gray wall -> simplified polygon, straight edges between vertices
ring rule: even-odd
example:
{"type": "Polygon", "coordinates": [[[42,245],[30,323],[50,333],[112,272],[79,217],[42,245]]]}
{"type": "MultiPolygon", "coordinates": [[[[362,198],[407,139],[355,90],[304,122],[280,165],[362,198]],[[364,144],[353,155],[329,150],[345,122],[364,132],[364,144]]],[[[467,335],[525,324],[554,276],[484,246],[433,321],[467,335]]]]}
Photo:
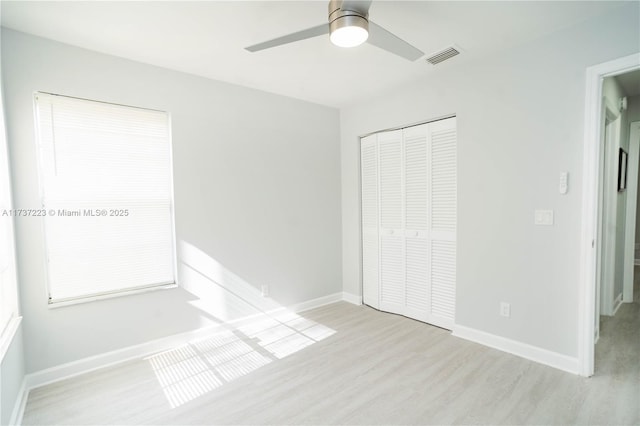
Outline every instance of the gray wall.
{"type": "Polygon", "coordinates": [[[458,209],[457,324],[469,327],[574,357],[578,354],[578,320],[580,260],[585,69],[590,66],[640,51],[639,9],[637,3],[627,5],[595,19],[476,62],[461,69],[443,63],[414,84],[399,88],[395,92],[341,111],[342,165],[343,280],[345,291],[361,294],[359,210],[359,136],[376,130],[399,126],[453,113],[458,116],[458,209]],[[533,226],[535,208],[554,209],[555,226],[533,226]],[[559,173],[570,172],[570,186],[567,196],[558,193],[559,173]],[[511,302],[511,318],[499,317],[500,301],[511,302]]]}
{"type": "Polygon", "coordinates": [[[0,363],[0,425],[8,425],[19,395],[25,374],[22,326],[20,326],[11,342],[7,351],[0,363]]]}
{"type": "Polygon", "coordinates": [[[242,316],[260,309],[259,286],[269,284],[273,301],[263,306],[294,304],[341,291],[339,112],[334,109],[112,57],[5,29],[2,33],[2,61],[15,208],[38,208],[39,202],[32,98],[35,90],[169,111],[172,115],[176,227],[181,285],[207,293],[197,295],[178,288],[52,309],[48,308],[41,222],[33,219],[18,220],[16,231],[27,372],[32,372],[87,357],[242,316]]]}

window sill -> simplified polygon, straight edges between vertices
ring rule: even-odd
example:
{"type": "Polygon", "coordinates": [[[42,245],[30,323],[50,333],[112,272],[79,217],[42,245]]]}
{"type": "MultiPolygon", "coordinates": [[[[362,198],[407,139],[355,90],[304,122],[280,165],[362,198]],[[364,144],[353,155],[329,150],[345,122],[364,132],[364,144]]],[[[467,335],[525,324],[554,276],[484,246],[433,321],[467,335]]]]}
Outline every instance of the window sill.
{"type": "Polygon", "coordinates": [[[5,329],[0,336],[0,362],[2,362],[19,328],[19,326],[22,320],[22,316],[18,316],[11,319],[5,329]]]}
{"type": "Polygon", "coordinates": [[[177,283],[169,283],[171,284],[157,285],[149,287],[138,288],[91,296],[68,299],[50,302],[48,304],[49,309],[55,309],[68,306],[93,302],[96,301],[116,298],[152,292],[160,290],[172,289],[178,287],[177,283]]]}

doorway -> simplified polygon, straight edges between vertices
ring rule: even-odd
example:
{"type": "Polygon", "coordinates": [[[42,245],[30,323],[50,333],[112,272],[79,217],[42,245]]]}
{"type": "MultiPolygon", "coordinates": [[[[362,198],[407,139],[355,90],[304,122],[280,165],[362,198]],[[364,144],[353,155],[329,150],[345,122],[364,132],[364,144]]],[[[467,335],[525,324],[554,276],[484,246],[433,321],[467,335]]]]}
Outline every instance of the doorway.
{"type": "MultiPolygon", "coordinates": [[[[599,313],[613,314],[623,300],[622,289],[624,282],[633,276],[633,270],[629,271],[625,264],[628,257],[624,252],[628,245],[624,243],[626,235],[625,222],[628,207],[625,189],[618,184],[620,177],[626,178],[621,161],[614,167],[605,167],[605,163],[615,164],[616,157],[627,160],[630,146],[612,146],[611,141],[620,135],[622,141],[630,136],[628,130],[618,117],[623,105],[618,99],[603,102],[605,78],[625,75],[640,69],[640,53],[629,56],[588,68],[587,75],[585,121],[584,178],[581,264],[581,282],[579,346],[579,373],[584,376],[592,376],[595,370],[595,343],[599,336],[599,313]],[[614,179],[617,185],[612,187],[614,179]]],[[[637,191],[635,184],[632,191],[637,191]]]]}

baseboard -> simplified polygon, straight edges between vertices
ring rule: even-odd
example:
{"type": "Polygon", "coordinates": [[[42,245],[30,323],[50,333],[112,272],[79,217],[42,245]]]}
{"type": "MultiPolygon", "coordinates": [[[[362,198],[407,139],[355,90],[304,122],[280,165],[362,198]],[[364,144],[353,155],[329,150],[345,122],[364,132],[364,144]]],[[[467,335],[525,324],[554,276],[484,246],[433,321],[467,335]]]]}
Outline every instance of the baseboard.
{"type": "Polygon", "coordinates": [[[21,387],[9,421],[9,425],[21,425],[29,393],[29,389],[27,387],[26,377],[25,379],[23,379],[21,387]]]}
{"type": "Polygon", "coordinates": [[[342,292],[342,300],[343,300],[352,304],[357,305],[362,305],[362,297],[351,293],[346,292],[342,292]]]}
{"type": "Polygon", "coordinates": [[[461,338],[512,354],[533,361],[571,373],[575,374],[579,374],[579,362],[578,358],[568,356],[527,344],[464,326],[456,325],[451,335],[461,338]]]}
{"type": "Polygon", "coordinates": [[[613,305],[613,312],[612,316],[615,316],[618,310],[621,306],[623,303],[623,295],[622,293],[618,295],[614,301],[613,305]]]}
{"type": "Polygon", "coordinates": [[[342,300],[342,293],[338,292],[333,294],[314,299],[291,306],[285,309],[294,312],[302,312],[340,301],[342,300]]]}
{"type": "Polygon", "coordinates": [[[113,351],[85,358],[75,361],[39,371],[26,375],[25,380],[25,389],[27,394],[32,389],[82,374],[128,361],[142,358],[178,347],[190,341],[204,338],[212,334],[231,328],[236,328],[251,322],[259,321],[265,318],[271,318],[285,312],[301,312],[343,300],[343,294],[340,292],[314,299],[287,307],[278,308],[271,311],[257,314],[227,322],[159,339],[113,351]]]}

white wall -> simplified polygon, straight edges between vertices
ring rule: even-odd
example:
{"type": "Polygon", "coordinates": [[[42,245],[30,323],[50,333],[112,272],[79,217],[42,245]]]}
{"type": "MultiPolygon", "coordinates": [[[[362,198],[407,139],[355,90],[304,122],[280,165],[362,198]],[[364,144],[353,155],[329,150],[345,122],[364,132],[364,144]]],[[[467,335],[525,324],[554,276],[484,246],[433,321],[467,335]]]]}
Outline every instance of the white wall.
{"type": "Polygon", "coordinates": [[[27,372],[32,372],[97,354],[194,329],[255,312],[262,301],[258,294],[261,284],[269,284],[274,302],[286,306],[341,291],[339,116],[338,110],[104,55],[5,29],[2,33],[2,64],[16,208],[35,208],[39,206],[32,98],[35,90],[169,111],[172,115],[177,239],[181,283],[211,297],[204,301],[180,288],[53,309],[47,307],[41,222],[29,217],[17,221],[17,243],[27,372]]]}
{"type": "Polygon", "coordinates": [[[359,210],[359,136],[373,131],[455,113],[458,118],[458,209],[457,324],[470,327],[573,357],[578,353],[579,258],[583,149],[583,125],[586,67],[640,51],[640,29],[638,25],[638,4],[629,4],[608,14],[522,46],[475,62],[462,69],[443,63],[431,72],[425,71],[424,78],[385,96],[345,109],[341,112],[342,168],[343,280],[345,291],[361,294],[359,210]],[[554,209],[555,223],[552,227],[533,226],[535,208],[554,209]],[[558,193],[559,175],[563,170],[570,173],[568,195],[558,193]],[[511,302],[511,318],[499,317],[500,301],[511,302]]]}

